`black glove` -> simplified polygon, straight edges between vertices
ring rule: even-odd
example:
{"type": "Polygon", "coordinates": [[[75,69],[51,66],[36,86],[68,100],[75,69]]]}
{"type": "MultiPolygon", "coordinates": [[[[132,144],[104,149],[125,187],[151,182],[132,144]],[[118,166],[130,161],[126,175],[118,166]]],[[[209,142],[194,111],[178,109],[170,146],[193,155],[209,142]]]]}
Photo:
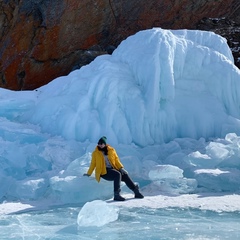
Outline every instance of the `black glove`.
{"type": "Polygon", "coordinates": [[[83,176],[88,176],[89,178],[90,175],[86,173],[84,173],[83,176]]]}

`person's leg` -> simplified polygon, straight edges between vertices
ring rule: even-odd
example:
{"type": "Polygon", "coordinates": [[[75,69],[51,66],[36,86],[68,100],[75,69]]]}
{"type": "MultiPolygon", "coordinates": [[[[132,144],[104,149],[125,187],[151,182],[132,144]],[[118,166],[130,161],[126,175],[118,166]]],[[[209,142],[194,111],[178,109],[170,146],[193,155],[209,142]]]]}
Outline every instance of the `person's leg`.
{"type": "Polygon", "coordinates": [[[107,169],[107,174],[103,175],[101,175],[102,178],[108,181],[114,181],[113,186],[114,184],[114,200],[119,201],[123,201],[126,199],[124,198],[120,195],[121,188],[120,187],[121,181],[121,177],[122,177],[120,172],[116,170],[112,169],[107,169]]]}
{"type": "Polygon", "coordinates": [[[128,174],[122,174],[121,181],[125,182],[125,183],[129,189],[133,191],[135,189],[136,185],[135,184],[132,180],[128,174]]]}
{"type": "Polygon", "coordinates": [[[114,182],[113,186],[114,184],[114,192],[118,191],[120,190],[121,178],[121,173],[118,171],[114,169],[111,169],[107,168],[107,173],[105,175],[101,175],[102,178],[108,181],[112,181],[114,182]]]}
{"type": "Polygon", "coordinates": [[[144,197],[139,191],[139,186],[133,182],[129,175],[127,174],[122,174],[122,181],[125,182],[125,183],[129,189],[133,191],[135,195],[135,198],[144,198],[144,197]]]}

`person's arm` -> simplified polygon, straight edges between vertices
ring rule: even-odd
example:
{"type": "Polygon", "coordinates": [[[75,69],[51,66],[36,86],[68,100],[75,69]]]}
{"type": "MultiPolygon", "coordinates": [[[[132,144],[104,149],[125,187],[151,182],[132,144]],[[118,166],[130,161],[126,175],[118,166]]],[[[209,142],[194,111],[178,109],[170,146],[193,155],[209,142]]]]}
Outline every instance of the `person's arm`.
{"type": "Polygon", "coordinates": [[[124,167],[119,158],[115,150],[114,149],[115,161],[116,165],[118,170],[123,174],[121,175],[128,174],[127,170],[125,169],[124,168],[124,167]]]}
{"type": "Polygon", "coordinates": [[[119,158],[114,148],[113,150],[113,155],[115,159],[115,164],[117,169],[119,170],[123,168],[124,168],[124,167],[119,158]]]}
{"type": "Polygon", "coordinates": [[[92,156],[91,163],[87,172],[88,173],[83,174],[83,176],[91,176],[91,175],[93,172],[96,166],[96,159],[95,154],[92,154],[92,156]]]}
{"type": "Polygon", "coordinates": [[[87,174],[90,175],[92,174],[96,166],[96,158],[94,153],[92,156],[92,158],[91,163],[88,171],[87,174]]]}
{"type": "Polygon", "coordinates": [[[128,174],[128,172],[123,168],[119,168],[121,169],[119,171],[123,174],[121,175],[128,174]]]}

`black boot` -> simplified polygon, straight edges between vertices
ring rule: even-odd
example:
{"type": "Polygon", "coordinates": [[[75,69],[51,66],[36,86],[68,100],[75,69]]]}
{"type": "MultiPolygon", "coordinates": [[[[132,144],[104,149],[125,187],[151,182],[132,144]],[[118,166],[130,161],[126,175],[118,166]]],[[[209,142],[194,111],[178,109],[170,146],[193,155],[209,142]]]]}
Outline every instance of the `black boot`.
{"type": "Polygon", "coordinates": [[[116,191],[115,193],[114,191],[114,201],[125,201],[125,198],[120,195],[120,191],[116,191]]]}
{"type": "Polygon", "coordinates": [[[135,188],[133,191],[135,195],[135,198],[140,198],[141,199],[145,197],[139,192],[139,187],[137,184],[135,188]]]}

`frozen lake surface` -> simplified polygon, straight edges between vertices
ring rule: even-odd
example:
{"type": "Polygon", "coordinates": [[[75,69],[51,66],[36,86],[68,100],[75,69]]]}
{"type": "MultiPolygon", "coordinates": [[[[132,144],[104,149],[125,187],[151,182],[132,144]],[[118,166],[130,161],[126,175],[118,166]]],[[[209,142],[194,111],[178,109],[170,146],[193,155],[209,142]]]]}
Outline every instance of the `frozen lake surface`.
{"type": "MultiPolygon", "coordinates": [[[[77,222],[78,217],[81,206],[71,206],[52,207],[46,210],[36,210],[45,206],[33,206],[26,204],[19,204],[7,203],[2,205],[0,221],[0,239],[17,239],[15,240],[23,239],[27,240],[40,239],[68,240],[77,239],[85,240],[90,239],[103,239],[107,240],[118,239],[129,239],[133,240],[146,239],[152,240],[167,239],[202,239],[240,239],[240,223],[239,219],[240,213],[239,209],[240,195],[230,195],[200,196],[194,195],[166,196],[159,196],[147,197],[142,200],[131,199],[129,195],[125,195],[129,198],[124,202],[115,202],[111,200],[106,201],[107,205],[118,207],[118,219],[99,227],[94,226],[96,222],[92,222],[92,226],[87,227],[79,226],[77,222]]],[[[96,221],[100,221],[96,215],[96,221]]],[[[93,204],[90,208],[95,208],[93,204]]]]}

